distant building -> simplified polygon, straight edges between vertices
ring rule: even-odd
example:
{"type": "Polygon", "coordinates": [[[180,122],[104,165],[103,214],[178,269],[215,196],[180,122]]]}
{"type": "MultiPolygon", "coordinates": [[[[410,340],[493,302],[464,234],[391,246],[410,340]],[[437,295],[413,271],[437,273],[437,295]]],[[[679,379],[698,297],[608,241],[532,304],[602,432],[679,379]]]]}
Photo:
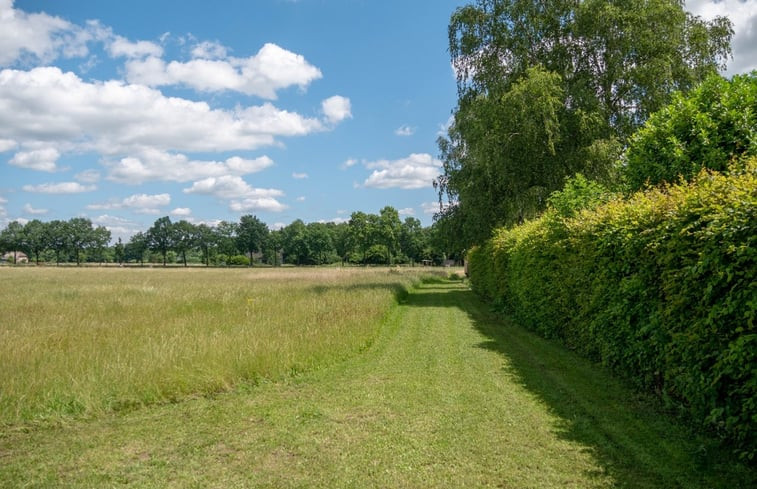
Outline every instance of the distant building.
{"type": "Polygon", "coordinates": [[[12,251],[2,254],[2,261],[8,262],[10,263],[14,263],[14,256],[15,258],[15,263],[28,263],[29,259],[27,255],[23,252],[19,251],[12,251]]]}

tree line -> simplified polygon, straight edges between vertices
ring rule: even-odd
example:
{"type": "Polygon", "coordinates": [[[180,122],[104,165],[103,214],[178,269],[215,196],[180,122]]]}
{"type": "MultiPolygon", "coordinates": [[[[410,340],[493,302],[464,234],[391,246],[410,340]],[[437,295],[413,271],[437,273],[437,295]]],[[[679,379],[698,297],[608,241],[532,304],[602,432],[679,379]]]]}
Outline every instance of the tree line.
{"type": "Polygon", "coordinates": [[[87,262],[184,264],[201,263],[207,266],[235,266],[259,264],[278,266],[285,264],[299,265],[350,264],[441,264],[448,259],[459,260],[460,256],[450,252],[447,241],[437,226],[423,227],[418,219],[409,216],[402,221],[396,208],[387,205],[377,214],[353,212],[346,223],[318,222],[305,223],[299,219],[280,229],[272,230],[255,215],[243,215],[238,222],[222,221],[215,225],[195,224],[186,220],[172,221],[169,216],[159,217],[149,229],[135,233],[126,243],[120,238],[111,245],[111,232],[103,226],[94,226],[89,219],[80,217],[64,221],[57,220],[46,222],[34,219],[23,224],[13,220],[0,233],[0,252],[25,252],[33,262],[77,263],[87,262]]]}

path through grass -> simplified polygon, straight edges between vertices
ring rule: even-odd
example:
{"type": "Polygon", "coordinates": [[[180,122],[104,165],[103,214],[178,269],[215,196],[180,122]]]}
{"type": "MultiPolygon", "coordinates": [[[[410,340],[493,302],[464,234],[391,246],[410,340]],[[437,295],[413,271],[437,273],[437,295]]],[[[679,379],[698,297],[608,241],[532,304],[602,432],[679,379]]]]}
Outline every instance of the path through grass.
{"type": "Polygon", "coordinates": [[[412,293],[387,319],[379,339],[366,353],[333,367],[283,381],[218,395],[67,423],[56,428],[6,430],[0,437],[0,486],[5,487],[241,487],[301,488],[439,487],[561,488],[622,487],[748,487],[747,474],[704,439],[691,439],[686,430],[672,423],[594,366],[514,325],[499,323],[462,283],[429,283],[412,293]]]}

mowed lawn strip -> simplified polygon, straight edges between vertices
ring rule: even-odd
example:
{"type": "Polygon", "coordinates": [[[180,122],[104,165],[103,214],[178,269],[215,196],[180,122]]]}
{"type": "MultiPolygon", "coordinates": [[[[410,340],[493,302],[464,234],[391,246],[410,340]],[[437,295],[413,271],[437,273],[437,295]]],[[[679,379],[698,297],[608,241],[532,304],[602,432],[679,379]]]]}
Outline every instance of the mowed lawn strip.
{"type": "Polygon", "coordinates": [[[749,487],[749,473],[707,440],[695,438],[595,366],[554,345],[496,318],[460,283],[427,283],[412,293],[386,318],[379,338],[366,353],[331,367],[279,382],[264,382],[252,388],[73,422],[57,427],[5,431],[0,439],[0,487],[103,487],[129,485],[136,487],[356,487],[431,487],[580,488],[603,487],[749,487]]]}

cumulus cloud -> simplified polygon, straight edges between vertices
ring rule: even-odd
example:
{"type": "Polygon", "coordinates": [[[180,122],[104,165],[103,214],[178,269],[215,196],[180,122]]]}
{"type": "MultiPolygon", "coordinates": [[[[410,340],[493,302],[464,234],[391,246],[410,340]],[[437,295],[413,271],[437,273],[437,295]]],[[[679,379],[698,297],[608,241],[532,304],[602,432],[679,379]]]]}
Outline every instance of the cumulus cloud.
{"type": "Polygon", "coordinates": [[[357,159],[349,158],[351,159],[347,159],[341,166],[342,169],[346,169],[351,167],[358,163],[358,161],[357,159]]]}
{"type": "Polygon", "coordinates": [[[432,186],[433,181],[439,174],[442,162],[426,153],[414,153],[407,157],[397,160],[382,160],[365,163],[366,168],[374,170],[364,183],[364,187],[383,188],[417,189],[432,186]]]}
{"type": "Polygon", "coordinates": [[[269,189],[253,188],[239,176],[227,176],[211,177],[194,182],[191,187],[184,189],[183,193],[209,195],[224,200],[230,201],[229,208],[236,212],[245,212],[265,210],[270,211],[282,211],[287,207],[275,198],[285,195],[282,191],[277,189],[269,189]]]}
{"type": "Polygon", "coordinates": [[[105,203],[88,205],[87,208],[93,210],[103,210],[126,209],[142,214],[157,214],[161,213],[160,207],[164,207],[170,204],[171,200],[170,194],[165,193],[152,195],[144,194],[135,194],[120,200],[115,200],[105,203]]]}
{"type": "Polygon", "coordinates": [[[50,211],[47,209],[37,209],[32,207],[31,204],[28,203],[24,205],[23,209],[24,213],[34,215],[40,215],[48,213],[50,211]]]}
{"type": "Polygon", "coordinates": [[[408,126],[409,125],[403,125],[394,131],[395,135],[400,136],[411,136],[415,133],[416,129],[416,128],[408,126]]]}
{"type": "Polygon", "coordinates": [[[99,170],[89,169],[78,173],[73,177],[80,182],[85,183],[96,183],[99,181],[101,176],[99,170]]]}
{"type": "Polygon", "coordinates": [[[138,232],[144,231],[144,226],[136,222],[121,217],[104,214],[93,218],[92,219],[93,224],[106,227],[111,233],[114,241],[120,238],[124,241],[128,241],[132,236],[138,232]]]}
{"type": "Polygon", "coordinates": [[[734,30],[734,36],[732,40],[733,61],[728,64],[727,74],[731,75],[741,73],[746,73],[757,68],[757,0],[721,0],[716,2],[709,0],[686,0],[685,6],[688,11],[707,20],[711,20],[717,16],[724,16],[729,18],[733,24],[734,30]]]}
{"type": "Polygon", "coordinates": [[[148,41],[143,40],[134,42],[120,36],[114,36],[107,46],[108,53],[113,57],[140,58],[150,56],[157,57],[162,56],[163,52],[163,48],[158,44],[148,41]]]}
{"type": "Polygon", "coordinates": [[[297,179],[305,179],[309,178],[308,174],[306,173],[301,173],[293,172],[292,174],[292,178],[297,179]]]}
{"type": "Polygon", "coordinates": [[[78,182],[61,182],[59,183],[46,183],[38,185],[25,185],[21,188],[27,192],[53,194],[70,194],[90,192],[96,190],[96,185],[83,185],[78,182]]]}
{"type": "Polygon", "coordinates": [[[351,110],[351,104],[350,99],[339,95],[335,95],[322,101],[322,110],[328,122],[333,123],[338,123],[345,119],[352,117],[351,110]]]}
{"type": "Polygon", "coordinates": [[[402,216],[414,216],[416,211],[412,208],[408,207],[409,208],[398,209],[398,214],[402,216]]]}
{"type": "Polygon", "coordinates": [[[230,110],[212,109],[208,104],[175,97],[167,97],[155,89],[116,81],[90,83],[69,72],[65,73],[56,67],[41,67],[28,71],[0,70],[0,138],[19,142],[32,141],[49,144],[77,144],[80,149],[95,150],[105,154],[136,152],[144,148],[185,151],[226,151],[257,148],[275,143],[275,136],[303,135],[325,129],[320,121],[279,109],[270,104],[230,110]]]}
{"type": "Polygon", "coordinates": [[[10,66],[22,58],[44,63],[49,62],[62,55],[68,57],[87,55],[87,43],[92,37],[86,30],[70,23],[63,19],[43,13],[28,13],[14,8],[12,0],[0,0],[0,66],[10,66]]]}
{"type": "Polygon", "coordinates": [[[440,210],[440,205],[438,201],[436,202],[425,202],[421,204],[421,208],[423,213],[428,215],[432,215],[437,213],[442,209],[446,209],[455,204],[446,203],[442,203],[441,209],[440,210]]]}
{"type": "Polygon", "coordinates": [[[273,161],[268,156],[263,156],[253,159],[244,159],[236,156],[229,158],[222,162],[212,161],[190,160],[186,155],[170,153],[146,148],[139,157],[132,156],[123,158],[116,162],[108,164],[109,168],[108,179],[121,183],[138,184],[148,181],[166,181],[185,182],[214,176],[233,175],[243,175],[260,171],[272,165],[273,161]]]}
{"type": "Polygon", "coordinates": [[[172,210],[168,213],[172,216],[181,217],[185,217],[190,216],[192,212],[190,208],[184,208],[180,207],[172,210]]]}
{"type": "Polygon", "coordinates": [[[234,91],[273,100],[277,98],[276,91],[295,85],[304,90],[311,82],[322,77],[320,70],[307,62],[303,56],[284,49],[273,43],[267,43],[254,55],[247,58],[225,57],[225,48],[219,44],[206,42],[198,44],[192,51],[194,59],[185,62],[179,61],[166,62],[158,56],[152,56],[142,60],[133,60],[126,63],[126,75],[128,81],[150,86],[183,85],[202,91],[234,91]]]}
{"type": "Polygon", "coordinates": [[[9,160],[9,164],[20,167],[35,170],[49,172],[54,172],[58,170],[56,163],[61,154],[54,148],[45,148],[36,150],[18,152],[9,160]]]}
{"type": "Polygon", "coordinates": [[[12,150],[16,148],[18,144],[14,141],[9,139],[0,139],[0,153],[12,150]]]}

